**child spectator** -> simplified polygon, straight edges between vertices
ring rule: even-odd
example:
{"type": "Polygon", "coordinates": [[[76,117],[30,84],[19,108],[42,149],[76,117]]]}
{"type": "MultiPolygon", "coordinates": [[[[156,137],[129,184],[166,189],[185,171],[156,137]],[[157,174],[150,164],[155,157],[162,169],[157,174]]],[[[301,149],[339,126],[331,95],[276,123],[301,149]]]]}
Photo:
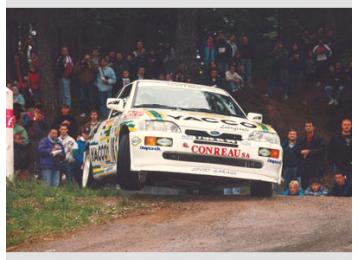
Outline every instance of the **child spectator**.
{"type": "Polygon", "coordinates": [[[329,196],[352,196],[352,188],[350,184],[348,182],[346,178],[345,174],[344,174],[340,172],[336,172],[334,178],[335,182],[330,192],[329,191],[329,196]]]}
{"type": "Polygon", "coordinates": [[[290,129],[288,132],[287,140],[286,140],[282,143],[283,153],[283,170],[282,174],[284,179],[284,187],[288,187],[290,182],[293,180],[297,180],[298,176],[298,168],[300,160],[296,152],[298,148],[297,136],[297,132],[296,129],[290,129]]]}
{"type": "Polygon", "coordinates": [[[66,176],[66,182],[69,184],[73,183],[74,175],[74,162],[75,160],[73,156],[73,150],[76,149],[76,143],[74,139],[70,136],[68,134],[68,127],[66,124],[62,124],[59,129],[60,135],[58,138],[64,148],[65,155],[65,159],[64,160],[61,164],[59,169],[61,174],[63,172],[66,176]]]}
{"type": "Polygon", "coordinates": [[[239,74],[236,71],[235,65],[230,65],[230,70],[225,72],[225,78],[232,92],[236,92],[236,91],[240,90],[241,86],[242,86],[243,80],[239,74]]]}
{"type": "Polygon", "coordinates": [[[74,165],[74,169],[75,179],[78,183],[80,187],[81,186],[82,180],[83,160],[83,158],[87,141],[88,141],[90,132],[90,128],[84,127],[82,127],[80,136],[77,140],[76,142],[76,146],[74,146],[73,154],[75,159],[74,165]]]}
{"type": "Polygon", "coordinates": [[[297,196],[304,196],[304,192],[298,180],[291,180],[288,187],[282,194],[282,195],[297,196]]]}
{"type": "Polygon", "coordinates": [[[310,185],[305,191],[305,195],[318,196],[326,196],[328,193],[327,189],[322,185],[321,184],[319,179],[317,178],[312,178],[310,181],[310,185]]]}
{"type": "Polygon", "coordinates": [[[61,163],[65,158],[65,154],[64,149],[61,143],[58,139],[58,130],[55,128],[51,128],[47,137],[44,137],[39,143],[38,150],[40,159],[41,177],[44,182],[49,186],[55,186],[55,187],[59,186],[60,180],[60,175],[59,168],[61,163]]]}
{"type": "Polygon", "coordinates": [[[15,176],[16,180],[21,181],[27,180],[30,176],[28,169],[29,163],[28,147],[24,144],[21,134],[17,133],[14,136],[14,164],[15,176]]]}
{"type": "Polygon", "coordinates": [[[64,104],[61,108],[61,114],[55,118],[55,119],[52,125],[53,128],[58,129],[60,128],[60,125],[64,124],[68,126],[68,132],[71,137],[75,138],[78,130],[78,124],[76,119],[70,113],[70,108],[68,105],[64,104]]]}

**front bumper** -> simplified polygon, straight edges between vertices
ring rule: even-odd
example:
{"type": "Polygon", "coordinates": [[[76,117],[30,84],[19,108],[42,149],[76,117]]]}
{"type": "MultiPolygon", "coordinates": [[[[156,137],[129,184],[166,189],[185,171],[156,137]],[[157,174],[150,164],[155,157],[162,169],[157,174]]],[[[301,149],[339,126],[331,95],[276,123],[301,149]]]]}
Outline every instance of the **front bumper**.
{"type": "Polygon", "coordinates": [[[256,180],[276,183],[280,183],[281,179],[282,161],[282,150],[280,145],[247,141],[237,141],[238,147],[231,148],[220,145],[203,144],[195,143],[193,137],[182,134],[175,134],[160,132],[153,132],[137,131],[130,133],[130,144],[131,170],[138,172],[156,172],[177,173],[224,177],[248,180],[256,180]],[[144,143],[145,136],[165,137],[172,138],[173,142],[172,147],[158,146],[146,146],[144,143]],[[264,157],[258,155],[259,147],[263,147],[280,150],[279,159],[271,159],[264,157]],[[200,153],[206,149],[212,150],[218,149],[219,155],[200,153]],[[221,156],[221,151],[229,151],[232,149],[236,149],[237,152],[224,153],[221,156]],[[137,142],[132,142],[132,140],[137,140],[137,142]],[[202,149],[198,148],[203,145],[202,149]]]}

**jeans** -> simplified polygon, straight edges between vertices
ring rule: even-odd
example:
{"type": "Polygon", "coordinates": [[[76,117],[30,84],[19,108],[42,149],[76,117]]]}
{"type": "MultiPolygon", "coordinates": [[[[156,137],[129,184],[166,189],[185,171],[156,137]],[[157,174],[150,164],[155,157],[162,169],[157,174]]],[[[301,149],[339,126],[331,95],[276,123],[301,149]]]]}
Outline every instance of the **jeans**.
{"type": "Polygon", "coordinates": [[[298,167],[294,166],[296,167],[283,167],[284,186],[284,190],[288,189],[289,187],[289,183],[293,180],[297,180],[298,172],[298,167]]]}
{"type": "Polygon", "coordinates": [[[41,177],[44,182],[49,186],[58,187],[60,183],[60,174],[59,170],[49,169],[42,169],[41,172],[41,177]]]}
{"type": "Polygon", "coordinates": [[[338,101],[345,87],[341,85],[337,88],[335,86],[327,85],[326,87],[325,85],[325,90],[326,94],[330,101],[334,99],[338,101]],[[336,92],[335,90],[336,89],[336,92]]]}
{"type": "Polygon", "coordinates": [[[226,70],[227,72],[228,66],[226,62],[218,62],[217,67],[219,72],[222,78],[223,77],[224,77],[226,70]]]}
{"type": "Polygon", "coordinates": [[[232,91],[234,92],[240,89],[240,85],[241,84],[237,83],[231,81],[229,82],[228,83],[231,90],[232,91]]]}
{"type": "Polygon", "coordinates": [[[243,58],[242,60],[241,58],[241,65],[243,65],[245,70],[245,77],[244,81],[246,86],[251,86],[252,84],[252,59],[247,59],[243,58]]]}
{"type": "Polygon", "coordinates": [[[62,164],[61,164],[59,169],[61,173],[65,173],[66,175],[66,182],[70,184],[74,182],[74,167],[73,162],[66,162],[62,164]]]}
{"type": "Polygon", "coordinates": [[[60,99],[61,105],[65,104],[71,107],[71,95],[70,88],[71,80],[68,78],[60,78],[58,81],[60,93],[60,99]]]}
{"type": "Polygon", "coordinates": [[[101,115],[103,119],[106,118],[108,110],[107,109],[106,102],[108,98],[111,98],[112,94],[112,90],[108,90],[110,91],[99,91],[99,97],[100,109],[101,115]]]}
{"type": "Polygon", "coordinates": [[[82,83],[80,87],[80,111],[83,113],[88,113],[90,110],[90,92],[92,87],[93,87],[92,83],[82,83]]]}

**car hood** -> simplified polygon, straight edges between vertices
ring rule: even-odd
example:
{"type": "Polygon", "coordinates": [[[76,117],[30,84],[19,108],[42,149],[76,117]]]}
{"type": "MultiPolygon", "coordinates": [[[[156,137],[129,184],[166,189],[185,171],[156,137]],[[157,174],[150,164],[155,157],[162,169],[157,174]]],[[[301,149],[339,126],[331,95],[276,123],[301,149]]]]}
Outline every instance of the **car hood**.
{"type": "Polygon", "coordinates": [[[134,121],[135,124],[141,120],[151,120],[170,121],[176,123],[181,129],[183,133],[186,129],[195,130],[200,130],[209,132],[214,131],[221,133],[227,133],[247,135],[254,130],[272,133],[277,133],[270,125],[253,122],[246,119],[232,116],[229,116],[211,113],[164,109],[132,109],[122,115],[123,120],[129,120],[134,121]]]}

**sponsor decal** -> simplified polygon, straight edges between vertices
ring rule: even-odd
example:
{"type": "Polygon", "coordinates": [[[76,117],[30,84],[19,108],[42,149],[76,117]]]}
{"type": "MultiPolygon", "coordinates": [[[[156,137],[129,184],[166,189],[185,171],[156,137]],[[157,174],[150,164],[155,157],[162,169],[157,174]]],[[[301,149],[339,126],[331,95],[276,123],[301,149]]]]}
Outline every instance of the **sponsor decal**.
{"type": "Polygon", "coordinates": [[[149,118],[154,119],[161,121],[163,120],[163,119],[162,115],[158,112],[154,110],[150,110],[146,111],[146,113],[147,114],[149,118]]]}
{"type": "Polygon", "coordinates": [[[196,167],[198,168],[192,168],[191,171],[194,172],[201,174],[210,174],[208,173],[217,174],[235,175],[238,174],[234,171],[223,169],[218,169],[206,168],[202,168],[196,167]]]}
{"type": "Polygon", "coordinates": [[[6,109],[6,128],[13,128],[15,123],[15,122],[14,118],[15,119],[13,115],[13,109],[6,109]]]}
{"type": "Polygon", "coordinates": [[[109,161],[109,148],[108,144],[100,144],[100,145],[92,147],[90,147],[90,154],[92,161],[109,161]]]}
{"type": "Polygon", "coordinates": [[[126,125],[128,128],[130,132],[136,131],[135,124],[134,122],[130,120],[131,121],[127,121],[123,122],[120,124],[121,126],[126,125]]]}
{"type": "Polygon", "coordinates": [[[237,132],[240,131],[248,131],[251,129],[244,127],[236,126],[226,125],[222,125],[219,127],[223,130],[229,130],[237,132]]]}
{"type": "Polygon", "coordinates": [[[160,147],[156,146],[152,147],[148,146],[140,146],[141,151],[142,150],[149,151],[161,151],[160,147]]]}
{"type": "Polygon", "coordinates": [[[267,161],[267,162],[275,164],[279,164],[279,165],[283,162],[281,161],[280,161],[272,159],[269,158],[267,161]]]}
{"type": "Polygon", "coordinates": [[[191,147],[191,151],[196,154],[209,155],[237,158],[245,158],[249,160],[250,156],[248,152],[244,152],[239,149],[233,148],[220,147],[216,147],[201,145],[194,145],[191,147]]]}
{"type": "Polygon", "coordinates": [[[136,136],[131,139],[131,144],[134,146],[136,146],[140,144],[141,142],[141,138],[136,136]]]}
{"type": "Polygon", "coordinates": [[[214,137],[195,136],[196,143],[196,141],[207,142],[212,142],[216,143],[231,144],[237,146],[237,140],[226,139],[222,138],[214,137]]]}
{"type": "Polygon", "coordinates": [[[200,118],[192,116],[179,116],[167,115],[170,117],[175,120],[179,120],[190,121],[190,120],[194,121],[214,123],[224,123],[225,125],[236,126],[241,125],[248,128],[256,128],[259,126],[257,125],[252,123],[246,122],[240,122],[240,123],[236,121],[227,119],[219,119],[204,117],[200,117],[200,118]]]}
{"type": "Polygon", "coordinates": [[[129,111],[125,114],[123,116],[123,120],[135,119],[144,115],[144,112],[142,111],[131,110],[129,111]]]}

